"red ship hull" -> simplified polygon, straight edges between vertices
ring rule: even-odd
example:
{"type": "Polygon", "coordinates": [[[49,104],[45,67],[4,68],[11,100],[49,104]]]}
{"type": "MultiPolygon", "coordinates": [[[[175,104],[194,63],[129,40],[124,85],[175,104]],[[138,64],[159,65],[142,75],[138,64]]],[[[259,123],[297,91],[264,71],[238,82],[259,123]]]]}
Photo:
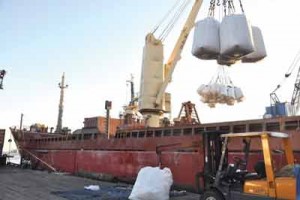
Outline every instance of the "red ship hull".
{"type": "MultiPolygon", "coordinates": [[[[64,135],[23,132],[16,130],[12,130],[15,139],[19,149],[23,157],[30,159],[33,164],[40,168],[52,168],[56,170],[61,171],[90,176],[101,179],[114,180],[133,181],[137,175],[138,171],[145,166],[157,166],[160,162],[163,167],[165,166],[170,168],[172,172],[175,185],[176,186],[194,191],[198,188],[199,175],[203,170],[205,160],[203,151],[202,132],[206,131],[221,130],[229,132],[268,131],[277,131],[289,133],[292,138],[292,143],[296,160],[300,160],[300,134],[298,125],[300,124],[300,117],[287,117],[283,118],[208,124],[185,126],[157,128],[139,129],[128,131],[118,131],[115,138],[109,139],[103,138],[98,135],[89,134],[81,135],[64,135]]],[[[252,141],[249,159],[249,167],[258,160],[262,158],[259,142],[252,141]]],[[[229,157],[243,154],[242,148],[238,140],[230,148],[229,157]]],[[[274,155],[275,169],[285,165],[283,161],[284,154],[278,154],[274,155]]],[[[275,142],[270,145],[275,149],[281,149],[280,145],[275,142]]]]}

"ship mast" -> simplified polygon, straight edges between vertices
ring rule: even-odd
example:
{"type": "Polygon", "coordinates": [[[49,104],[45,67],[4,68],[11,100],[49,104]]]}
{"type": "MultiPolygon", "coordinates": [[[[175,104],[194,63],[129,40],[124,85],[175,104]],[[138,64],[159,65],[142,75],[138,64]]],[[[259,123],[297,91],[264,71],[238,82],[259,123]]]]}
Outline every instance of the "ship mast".
{"type": "Polygon", "coordinates": [[[65,85],[64,81],[65,79],[65,74],[63,73],[61,81],[58,85],[60,89],[60,97],[59,106],[58,119],[56,128],[55,132],[60,133],[62,130],[62,123],[63,107],[64,91],[64,89],[68,87],[68,85],[65,85]]]}
{"type": "Polygon", "coordinates": [[[3,80],[6,73],[6,71],[4,70],[0,70],[0,89],[3,89],[3,80]]]}

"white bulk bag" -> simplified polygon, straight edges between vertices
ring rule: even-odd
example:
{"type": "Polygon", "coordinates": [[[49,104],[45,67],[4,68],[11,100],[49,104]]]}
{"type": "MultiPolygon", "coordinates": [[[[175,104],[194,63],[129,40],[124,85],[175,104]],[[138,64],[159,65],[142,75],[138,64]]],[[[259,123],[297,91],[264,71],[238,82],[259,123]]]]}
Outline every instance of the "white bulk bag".
{"type": "Polygon", "coordinates": [[[252,36],[252,32],[251,27],[250,27],[245,15],[243,14],[234,14],[232,15],[228,15],[224,17],[221,23],[220,28],[220,54],[225,57],[238,59],[245,55],[246,55],[253,52],[254,50],[254,44],[252,36]]]}
{"type": "Polygon", "coordinates": [[[227,86],[225,85],[221,85],[220,88],[220,92],[219,97],[220,95],[219,99],[219,103],[226,103],[227,95],[228,97],[227,86]]]}
{"type": "Polygon", "coordinates": [[[210,100],[206,97],[201,97],[201,101],[204,103],[208,103],[209,101],[210,100]]]}
{"type": "Polygon", "coordinates": [[[244,97],[243,93],[242,92],[241,88],[237,87],[234,87],[235,97],[235,99],[239,102],[243,101],[244,97]]]}
{"type": "Polygon", "coordinates": [[[217,63],[220,65],[225,65],[229,66],[233,64],[235,64],[236,60],[235,58],[228,58],[221,56],[220,55],[217,59],[217,63]]]}
{"type": "Polygon", "coordinates": [[[228,94],[227,95],[228,99],[235,99],[235,90],[233,86],[227,86],[227,90],[228,94]]]}
{"type": "Polygon", "coordinates": [[[203,87],[203,88],[200,92],[200,96],[205,97],[211,96],[210,95],[210,85],[205,85],[205,87],[203,87]]]}
{"type": "Polygon", "coordinates": [[[192,48],[192,53],[195,57],[206,60],[211,59],[216,59],[219,54],[220,50],[219,33],[219,29],[220,23],[215,19],[211,17],[209,17],[199,21],[195,24],[194,35],[193,43],[192,48]]]}
{"type": "Polygon", "coordinates": [[[227,99],[226,102],[226,104],[231,106],[234,105],[235,101],[232,99],[227,99]]]}
{"type": "Polygon", "coordinates": [[[217,96],[219,93],[220,89],[220,85],[216,83],[212,84],[210,86],[210,92],[212,96],[217,96]]]}
{"type": "Polygon", "coordinates": [[[206,85],[205,84],[201,84],[197,90],[197,93],[200,95],[204,94],[203,93],[204,88],[205,90],[206,85]]]}
{"type": "Polygon", "coordinates": [[[170,188],[173,182],[172,174],[169,168],[160,169],[159,167],[143,167],[139,172],[131,193],[129,197],[130,200],[168,200],[169,198],[169,194],[170,188]]]}
{"type": "Polygon", "coordinates": [[[256,62],[263,59],[263,58],[267,56],[267,55],[264,43],[263,37],[261,31],[258,27],[252,26],[252,33],[254,42],[255,50],[255,51],[247,55],[242,58],[242,62],[256,62]]]}
{"type": "Polygon", "coordinates": [[[215,103],[208,103],[208,106],[211,108],[215,108],[215,103]]]}
{"type": "Polygon", "coordinates": [[[227,87],[226,85],[221,85],[220,88],[220,94],[223,96],[228,96],[227,87]]]}
{"type": "Polygon", "coordinates": [[[234,105],[235,101],[235,91],[233,86],[227,86],[227,90],[228,94],[226,100],[226,104],[229,105],[234,105]]]}

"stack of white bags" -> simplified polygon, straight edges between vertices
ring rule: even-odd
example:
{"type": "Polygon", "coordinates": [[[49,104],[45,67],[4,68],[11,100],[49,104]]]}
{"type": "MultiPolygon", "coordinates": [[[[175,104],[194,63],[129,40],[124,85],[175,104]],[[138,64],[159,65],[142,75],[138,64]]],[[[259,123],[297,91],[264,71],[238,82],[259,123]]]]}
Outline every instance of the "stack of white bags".
{"type": "Polygon", "coordinates": [[[192,49],[192,54],[197,58],[206,60],[217,59],[218,64],[225,65],[229,66],[240,60],[243,62],[256,62],[266,57],[266,52],[262,34],[260,28],[250,25],[245,15],[243,14],[232,14],[224,16],[221,23],[213,17],[208,17],[204,19],[199,21],[195,24],[194,37],[192,49]]]}
{"type": "Polygon", "coordinates": [[[234,86],[224,66],[220,65],[215,75],[209,83],[210,84],[203,84],[198,88],[197,93],[201,96],[201,100],[203,103],[207,103],[209,107],[214,108],[217,103],[222,104],[233,105],[237,102],[241,102],[244,100],[244,96],[242,91],[241,88],[234,86]]]}
{"type": "Polygon", "coordinates": [[[215,83],[211,84],[206,84],[208,85],[203,84],[199,87],[197,91],[200,96],[201,96],[201,100],[203,103],[207,103],[209,107],[214,108],[217,103],[230,105],[234,105],[237,102],[242,102],[244,98],[241,88],[230,85],[215,83]]]}
{"type": "Polygon", "coordinates": [[[259,61],[266,57],[266,51],[262,34],[260,29],[255,26],[251,26],[244,13],[243,7],[240,1],[240,6],[242,13],[236,13],[235,7],[233,5],[233,0],[224,1],[221,5],[212,0],[210,4],[208,17],[195,23],[194,37],[192,49],[192,54],[196,57],[203,60],[216,60],[220,66],[217,75],[211,80],[209,84],[202,84],[197,91],[201,97],[201,101],[208,104],[209,107],[214,107],[218,103],[222,104],[233,105],[237,102],[243,101],[244,97],[241,88],[234,86],[224,69],[224,65],[230,66],[239,61],[244,63],[249,62],[251,63],[259,61]],[[215,7],[219,7],[222,14],[223,14],[221,22],[215,19],[215,7]]]}

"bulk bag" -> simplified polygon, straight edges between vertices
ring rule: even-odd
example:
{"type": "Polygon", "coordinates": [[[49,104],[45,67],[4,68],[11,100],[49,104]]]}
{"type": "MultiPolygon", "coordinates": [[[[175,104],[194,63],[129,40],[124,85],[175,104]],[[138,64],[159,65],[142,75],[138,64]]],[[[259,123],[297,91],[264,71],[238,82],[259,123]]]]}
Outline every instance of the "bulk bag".
{"type": "Polygon", "coordinates": [[[245,55],[246,55],[253,52],[254,50],[254,44],[252,36],[252,32],[251,27],[250,27],[245,15],[243,14],[235,14],[231,15],[228,15],[224,17],[220,25],[220,55],[226,58],[234,58],[238,59],[245,55]]]}
{"type": "Polygon", "coordinates": [[[242,62],[256,62],[263,59],[263,58],[267,56],[263,38],[261,31],[258,27],[252,26],[252,32],[255,49],[254,52],[251,53],[247,55],[242,58],[242,62]]]}
{"type": "Polygon", "coordinates": [[[242,92],[241,88],[237,87],[234,87],[235,99],[239,102],[243,101],[244,97],[243,93],[242,92]]]}
{"type": "Polygon", "coordinates": [[[197,92],[199,95],[203,95],[203,90],[208,86],[204,84],[201,84],[197,90],[197,92]]]}
{"type": "Polygon", "coordinates": [[[209,17],[199,21],[195,24],[193,43],[192,48],[192,54],[196,57],[200,59],[208,60],[211,59],[215,59],[218,57],[220,50],[219,33],[219,29],[220,23],[215,19],[211,17],[209,17]]]}
{"type": "Polygon", "coordinates": [[[210,94],[210,86],[209,85],[205,85],[201,87],[200,85],[200,88],[198,90],[199,95],[205,97],[209,96],[210,94]]]}
{"type": "Polygon", "coordinates": [[[220,89],[220,85],[216,83],[212,84],[210,86],[210,92],[212,96],[217,96],[219,93],[220,89]]]}
{"type": "Polygon", "coordinates": [[[168,168],[161,169],[158,167],[143,167],[139,172],[131,193],[129,197],[130,200],[168,200],[169,196],[170,188],[173,182],[172,174],[170,169],[168,168]]]}
{"type": "Polygon", "coordinates": [[[220,96],[219,103],[226,103],[226,99],[228,95],[227,88],[227,86],[226,85],[222,85],[220,88],[220,96]]]}
{"type": "Polygon", "coordinates": [[[225,65],[229,66],[233,64],[235,64],[236,60],[237,59],[224,57],[222,56],[218,56],[217,61],[218,64],[221,65],[225,65]]]}
{"type": "Polygon", "coordinates": [[[233,86],[227,86],[227,91],[228,93],[226,103],[228,105],[234,105],[235,101],[235,91],[233,86]]]}

